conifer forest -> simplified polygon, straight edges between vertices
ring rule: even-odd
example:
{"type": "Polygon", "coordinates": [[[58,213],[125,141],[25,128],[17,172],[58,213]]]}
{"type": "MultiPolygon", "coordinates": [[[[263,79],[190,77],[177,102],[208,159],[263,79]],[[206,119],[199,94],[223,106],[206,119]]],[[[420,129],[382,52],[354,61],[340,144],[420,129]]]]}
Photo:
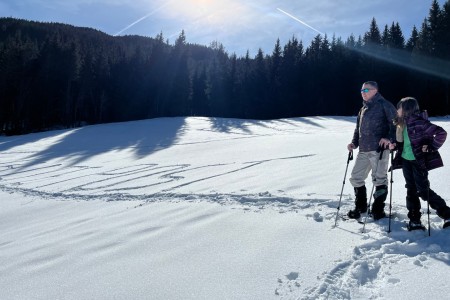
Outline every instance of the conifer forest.
{"type": "Polygon", "coordinates": [[[308,46],[293,36],[284,46],[277,39],[271,52],[266,54],[260,49],[255,56],[228,53],[218,40],[207,46],[188,43],[188,33],[182,30],[173,44],[169,44],[162,32],[155,37],[131,36],[112,36],[96,30],[57,23],[46,23],[10,18],[0,18],[0,134],[10,135],[95,124],[162,117],[195,116],[259,119],[272,119],[307,116],[345,116],[356,115],[361,105],[360,87],[364,81],[373,80],[378,82],[381,94],[395,105],[403,97],[412,96],[417,98],[422,109],[427,109],[430,116],[450,116],[450,0],[441,6],[434,0],[422,24],[405,35],[399,23],[393,20],[391,24],[378,24],[375,18],[368,20],[368,30],[361,36],[342,37],[317,35],[308,46]]]}

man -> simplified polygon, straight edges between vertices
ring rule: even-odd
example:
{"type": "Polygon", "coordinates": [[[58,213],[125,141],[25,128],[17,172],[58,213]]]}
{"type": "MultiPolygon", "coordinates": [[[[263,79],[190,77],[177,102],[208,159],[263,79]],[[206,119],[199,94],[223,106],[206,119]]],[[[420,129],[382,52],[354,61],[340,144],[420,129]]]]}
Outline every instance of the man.
{"type": "Polygon", "coordinates": [[[395,141],[395,127],[392,120],[396,117],[396,110],[392,103],[383,98],[378,89],[378,84],[373,81],[369,81],[362,84],[361,94],[363,101],[363,106],[358,113],[356,126],[352,141],[347,147],[349,152],[359,147],[359,151],[351,175],[350,182],[354,188],[355,192],[355,208],[347,213],[349,218],[357,219],[361,217],[361,213],[368,212],[367,195],[365,182],[371,170],[373,185],[375,186],[374,199],[372,207],[372,215],[375,221],[387,216],[384,211],[385,201],[387,197],[388,187],[387,171],[389,162],[389,151],[385,151],[390,142],[395,141]]]}

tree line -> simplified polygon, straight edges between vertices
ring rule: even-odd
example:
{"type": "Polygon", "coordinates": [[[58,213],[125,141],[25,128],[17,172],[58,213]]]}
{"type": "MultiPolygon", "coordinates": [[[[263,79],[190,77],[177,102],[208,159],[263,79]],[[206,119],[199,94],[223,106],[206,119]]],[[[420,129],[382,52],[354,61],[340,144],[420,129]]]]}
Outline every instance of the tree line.
{"type": "Polygon", "coordinates": [[[284,46],[277,40],[271,53],[265,53],[260,49],[254,57],[229,54],[221,43],[216,41],[207,46],[196,45],[187,42],[186,33],[182,31],[172,46],[164,37],[162,32],[155,37],[127,36],[114,37],[93,29],[77,27],[65,24],[36,22],[11,18],[0,18],[0,134],[20,134],[57,128],[67,128],[91,124],[177,116],[197,116],[266,119],[321,115],[355,115],[361,105],[360,88],[363,81],[374,80],[379,83],[381,93],[394,104],[404,96],[416,96],[422,108],[427,109],[430,115],[450,115],[450,0],[442,6],[435,0],[420,28],[413,27],[410,37],[406,39],[397,21],[380,28],[374,17],[363,37],[351,35],[345,40],[337,36],[317,35],[308,47],[293,36],[284,46]]]}

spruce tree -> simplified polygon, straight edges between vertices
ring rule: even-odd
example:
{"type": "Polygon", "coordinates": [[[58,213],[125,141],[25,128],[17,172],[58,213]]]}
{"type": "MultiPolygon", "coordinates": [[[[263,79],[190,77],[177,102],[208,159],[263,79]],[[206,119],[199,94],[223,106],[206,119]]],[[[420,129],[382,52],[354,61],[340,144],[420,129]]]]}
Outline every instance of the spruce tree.
{"type": "Polygon", "coordinates": [[[364,35],[364,45],[367,46],[377,46],[382,44],[382,41],[380,32],[375,18],[373,18],[371,22],[369,31],[364,35]]]}
{"type": "Polygon", "coordinates": [[[406,44],[406,49],[409,51],[413,51],[413,50],[416,46],[418,42],[419,38],[419,34],[415,25],[414,24],[411,35],[406,44]]]}

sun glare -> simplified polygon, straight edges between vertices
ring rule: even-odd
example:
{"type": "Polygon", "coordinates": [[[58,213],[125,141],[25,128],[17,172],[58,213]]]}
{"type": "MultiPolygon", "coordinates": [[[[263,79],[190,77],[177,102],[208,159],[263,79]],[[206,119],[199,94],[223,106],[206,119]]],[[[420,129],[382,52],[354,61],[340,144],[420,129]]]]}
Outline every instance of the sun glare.
{"type": "Polygon", "coordinates": [[[195,22],[199,27],[204,26],[211,26],[224,28],[234,26],[242,19],[246,12],[246,7],[235,0],[221,1],[223,0],[186,0],[182,1],[173,1],[165,12],[170,18],[174,18],[188,22],[195,22]]]}

